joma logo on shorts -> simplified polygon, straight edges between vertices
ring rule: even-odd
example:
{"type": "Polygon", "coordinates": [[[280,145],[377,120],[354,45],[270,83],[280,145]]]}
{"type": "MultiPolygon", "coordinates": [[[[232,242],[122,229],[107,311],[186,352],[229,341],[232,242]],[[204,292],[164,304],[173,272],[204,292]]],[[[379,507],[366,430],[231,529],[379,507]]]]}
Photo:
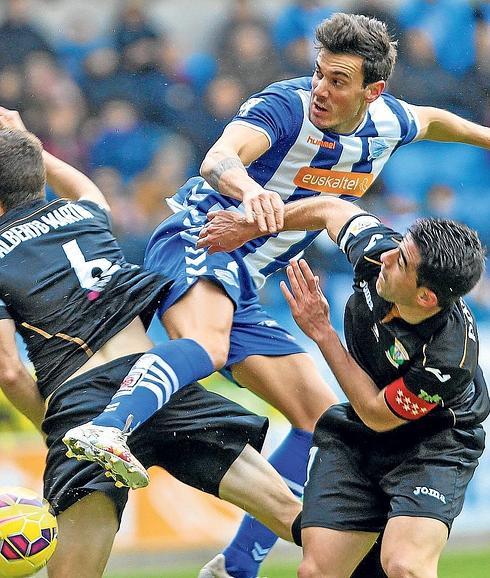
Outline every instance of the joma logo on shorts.
{"type": "Polygon", "coordinates": [[[423,486],[417,486],[413,492],[414,495],[428,495],[435,498],[439,500],[443,503],[446,504],[446,500],[445,496],[438,491],[434,489],[423,486]]]}

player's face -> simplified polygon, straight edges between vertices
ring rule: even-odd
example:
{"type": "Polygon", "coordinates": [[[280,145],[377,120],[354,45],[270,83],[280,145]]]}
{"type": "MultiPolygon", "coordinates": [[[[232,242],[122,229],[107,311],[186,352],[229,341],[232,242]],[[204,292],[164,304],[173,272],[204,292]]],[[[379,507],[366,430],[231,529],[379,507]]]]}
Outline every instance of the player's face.
{"type": "Polygon", "coordinates": [[[347,54],[334,54],[322,49],[318,55],[312,80],[312,88],[309,111],[310,120],[319,130],[347,134],[353,132],[362,121],[368,104],[377,98],[384,87],[384,82],[380,81],[364,87],[363,60],[360,56],[347,54]]]}
{"type": "Polygon", "coordinates": [[[420,288],[417,283],[417,268],[420,261],[420,254],[415,244],[410,236],[406,236],[399,245],[399,247],[384,253],[380,257],[382,265],[376,284],[376,288],[379,295],[384,299],[388,301],[399,305],[410,306],[416,305],[416,301],[420,288]]]}

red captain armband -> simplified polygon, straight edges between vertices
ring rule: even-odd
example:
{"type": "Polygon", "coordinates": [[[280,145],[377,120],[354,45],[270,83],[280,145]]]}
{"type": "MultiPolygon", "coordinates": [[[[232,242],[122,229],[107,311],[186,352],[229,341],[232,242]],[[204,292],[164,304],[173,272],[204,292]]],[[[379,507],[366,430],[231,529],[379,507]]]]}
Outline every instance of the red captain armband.
{"type": "Polygon", "coordinates": [[[384,395],[386,403],[392,412],[397,416],[403,419],[412,421],[420,419],[438,405],[437,403],[431,403],[416,395],[408,389],[402,377],[401,377],[386,387],[384,395]]]}

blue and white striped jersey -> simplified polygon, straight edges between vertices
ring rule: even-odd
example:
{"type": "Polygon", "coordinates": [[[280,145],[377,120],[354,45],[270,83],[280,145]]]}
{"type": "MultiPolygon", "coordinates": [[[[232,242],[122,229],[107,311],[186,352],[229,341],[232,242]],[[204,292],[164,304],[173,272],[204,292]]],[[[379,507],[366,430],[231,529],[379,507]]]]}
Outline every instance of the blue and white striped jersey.
{"type": "MultiPolygon", "coordinates": [[[[366,192],[388,159],[398,147],[411,142],[419,132],[418,122],[409,105],[386,93],[370,104],[363,122],[353,133],[346,135],[325,132],[315,127],[309,119],[309,108],[311,89],[311,76],[274,83],[244,103],[232,122],[244,124],[264,133],[270,142],[270,149],[247,167],[248,174],[265,189],[277,191],[285,203],[320,194],[332,194],[350,201],[356,201],[366,192]]],[[[247,243],[240,251],[258,287],[262,284],[266,276],[279,269],[312,242],[319,232],[289,231],[275,235],[265,236],[247,243]]],[[[189,210],[189,224],[198,227],[203,225],[207,211],[222,209],[241,210],[240,201],[222,195],[214,190],[200,176],[189,180],[168,202],[174,212],[189,210]]]]}

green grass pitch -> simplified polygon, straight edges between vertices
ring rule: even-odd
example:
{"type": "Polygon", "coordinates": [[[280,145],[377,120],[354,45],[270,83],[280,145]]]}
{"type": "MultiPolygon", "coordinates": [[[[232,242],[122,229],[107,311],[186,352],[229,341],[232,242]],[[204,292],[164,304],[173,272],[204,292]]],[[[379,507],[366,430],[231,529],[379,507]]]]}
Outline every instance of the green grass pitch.
{"type": "MultiPolygon", "coordinates": [[[[449,552],[442,557],[439,569],[439,578],[489,578],[490,574],[490,550],[483,550],[479,551],[449,552]]],[[[109,573],[106,578],[197,578],[198,567],[179,570],[174,569],[167,571],[159,569],[152,572],[147,570],[142,572],[109,573]]],[[[286,563],[272,562],[270,563],[265,563],[261,572],[260,578],[296,578],[296,564],[292,563],[286,563]]]]}

